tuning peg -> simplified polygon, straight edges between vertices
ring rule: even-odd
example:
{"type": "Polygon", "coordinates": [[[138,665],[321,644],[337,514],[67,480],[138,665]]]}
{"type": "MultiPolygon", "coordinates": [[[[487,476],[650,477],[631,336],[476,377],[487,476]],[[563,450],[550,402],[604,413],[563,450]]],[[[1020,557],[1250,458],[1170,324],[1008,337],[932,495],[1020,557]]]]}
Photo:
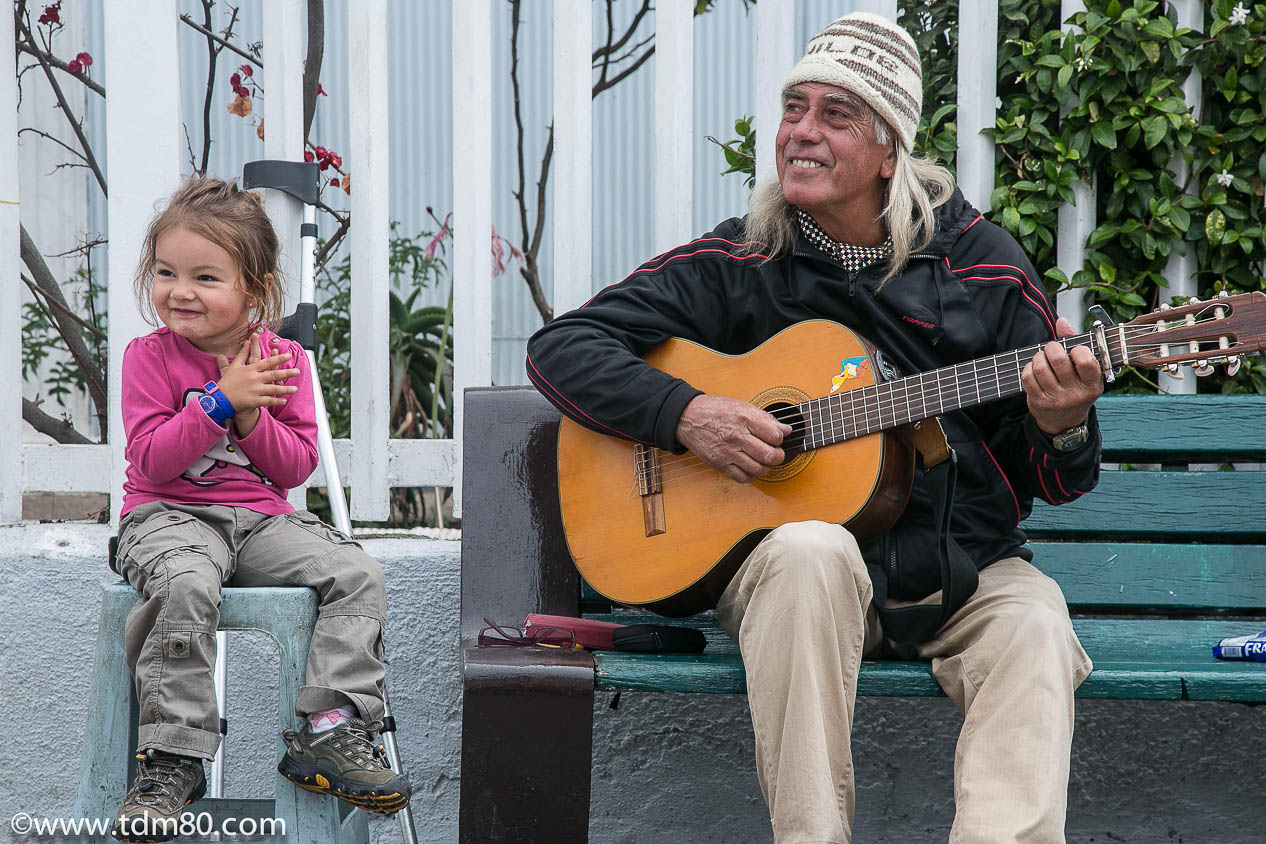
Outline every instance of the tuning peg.
{"type": "Polygon", "coordinates": [[[1201,300],[1193,296],[1188,299],[1188,304],[1199,304],[1201,300]]]}
{"type": "Polygon", "coordinates": [[[1171,363],[1169,364],[1165,364],[1162,368],[1175,380],[1183,380],[1185,376],[1181,370],[1179,364],[1175,363],[1171,363]]]}
{"type": "Polygon", "coordinates": [[[1172,309],[1172,305],[1167,303],[1163,303],[1159,305],[1159,310],[1168,310],[1172,309]]]}
{"type": "Polygon", "coordinates": [[[1233,376],[1240,370],[1243,360],[1243,355],[1231,356],[1226,368],[1227,376],[1233,376]]]}
{"type": "Polygon", "coordinates": [[[1197,377],[1205,377],[1213,373],[1214,368],[1209,361],[1201,361],[1192,364],[1192,370],[1197,377]]]}
{"type": "Polygon", "coordinates": [[[1231,297],[1227,290],[1223,289],[1217,293],[1217,298],[1223,299],[1231,297]]]}

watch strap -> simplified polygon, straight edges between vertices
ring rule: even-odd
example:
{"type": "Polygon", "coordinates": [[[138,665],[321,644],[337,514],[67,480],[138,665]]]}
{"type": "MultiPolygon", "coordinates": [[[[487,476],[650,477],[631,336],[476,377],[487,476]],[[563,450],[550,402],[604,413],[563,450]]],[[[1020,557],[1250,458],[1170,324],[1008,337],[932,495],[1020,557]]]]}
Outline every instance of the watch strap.
{"type": "Polygon", "coordinates": [[[233,417],[237,411],[223,393],[216,382],[212,380],[207,382],[203,388],[205,392],[198,400],[200,406],[212,420],[223,426],[227,424],[227,420],[233,417]]]}

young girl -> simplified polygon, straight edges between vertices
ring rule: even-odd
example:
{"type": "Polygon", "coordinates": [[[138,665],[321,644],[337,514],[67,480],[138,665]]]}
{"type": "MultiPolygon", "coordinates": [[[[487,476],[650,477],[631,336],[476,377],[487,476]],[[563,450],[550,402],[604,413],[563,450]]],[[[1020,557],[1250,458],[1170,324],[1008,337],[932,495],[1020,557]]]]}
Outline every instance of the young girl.
{"type": "Polygon", "coordinates": [[[303,788],[332,794],[368,810],[391,814],[407,804],[411,786],[389,768],[375,739],[383,714],[382,630],[385,620],[385,592],[379,564],[343,535],[287,503],[286,492],[306,479],[317,465],[314,407],[308,360],[300,345],[275,336],[283,298],[277,276],[278,240],[257,199],[231,182],[196,177],[180,188],[148,228],[136,281],[138,299],[157,330],[128,344],[122,367],[122,405],[128,466],[115,566],[142,597],[127,619],[125,645],[139,703],[138,772],[114,823],[113,834],[123,840],[164,840],[174,836],[182,808],[206,793],[202,760],[213,758],[221,738],[212,677],[221,586],[307,586],[318,590],[320,607],[295,714],[306,718],[300,732],[286,731],[289,744],[277,770],[303,788]]]}

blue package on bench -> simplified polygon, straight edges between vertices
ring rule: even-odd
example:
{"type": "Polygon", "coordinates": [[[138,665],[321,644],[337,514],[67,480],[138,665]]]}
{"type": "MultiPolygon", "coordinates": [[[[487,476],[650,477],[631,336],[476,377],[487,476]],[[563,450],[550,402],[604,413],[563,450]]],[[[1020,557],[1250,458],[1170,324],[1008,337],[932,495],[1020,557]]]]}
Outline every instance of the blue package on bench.
{"type": "Polygon", "coordinates": [[[1212,648],[1213,655],[1216,659],[1229,660],[1245,660],[1266,662],[1266,631],[1255,635],[1225,638],[1212,648]]]}

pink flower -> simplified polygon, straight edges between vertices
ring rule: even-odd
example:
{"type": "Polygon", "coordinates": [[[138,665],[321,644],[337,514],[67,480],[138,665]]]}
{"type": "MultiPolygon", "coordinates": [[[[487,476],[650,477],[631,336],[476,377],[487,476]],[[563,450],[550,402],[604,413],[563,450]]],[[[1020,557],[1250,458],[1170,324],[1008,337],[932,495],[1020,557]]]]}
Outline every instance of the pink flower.
{"type": "Polygon", "coordinates": [[[304,158],[305,162],[313,162],[315,159],[314,153],[311,151],[305,151],[304,158]]]}
{"type": "Polygon", "coordinates": [[[57,2],[49,5],[44,8],[43,13],[37,21],[41,24],[56,24],[60,23],[60,0],[57,2]]]}
{"type": "Polygon", "coordinates": [[[253,67],[248,64],[243,64],[239,69],[241,73],[247,77],[253,76],[253,67]]]}
{"type": "Polygon", "coordinates": [[[331,151],[328,156],[328,160],[331,165],[337,169],[340,169],[342,165],[342,161],[341,156],[331,151]]]}
{"type": "Polygon", "coordinates": [[[93,60],[90,54],[85,51],[78,53],[75,60],[79,62],[81,66],[85,68],[90,66],[93,64],[93,60]]]}
{"type": "Polygon", "coordinates": [[[425,250],[425,255],[428,260],[434,260],[436,251],[443,239],[451,233],[450,222],[453,213],[450,212],[445,218],[440,229],[429,242],[425,250]]]}
{"type": "Polygon", "coordinates": [[[79,74],[83,70],[81,63],[77,60],[71,60],[68,64],[68,70],[73,74],[79,74]]]}
{"type": "Polygon", "coordinates": [[[320,82],[318,82],[317,94],[321,96],[328,96],[327,92],[323,88],[320,82]]]}

